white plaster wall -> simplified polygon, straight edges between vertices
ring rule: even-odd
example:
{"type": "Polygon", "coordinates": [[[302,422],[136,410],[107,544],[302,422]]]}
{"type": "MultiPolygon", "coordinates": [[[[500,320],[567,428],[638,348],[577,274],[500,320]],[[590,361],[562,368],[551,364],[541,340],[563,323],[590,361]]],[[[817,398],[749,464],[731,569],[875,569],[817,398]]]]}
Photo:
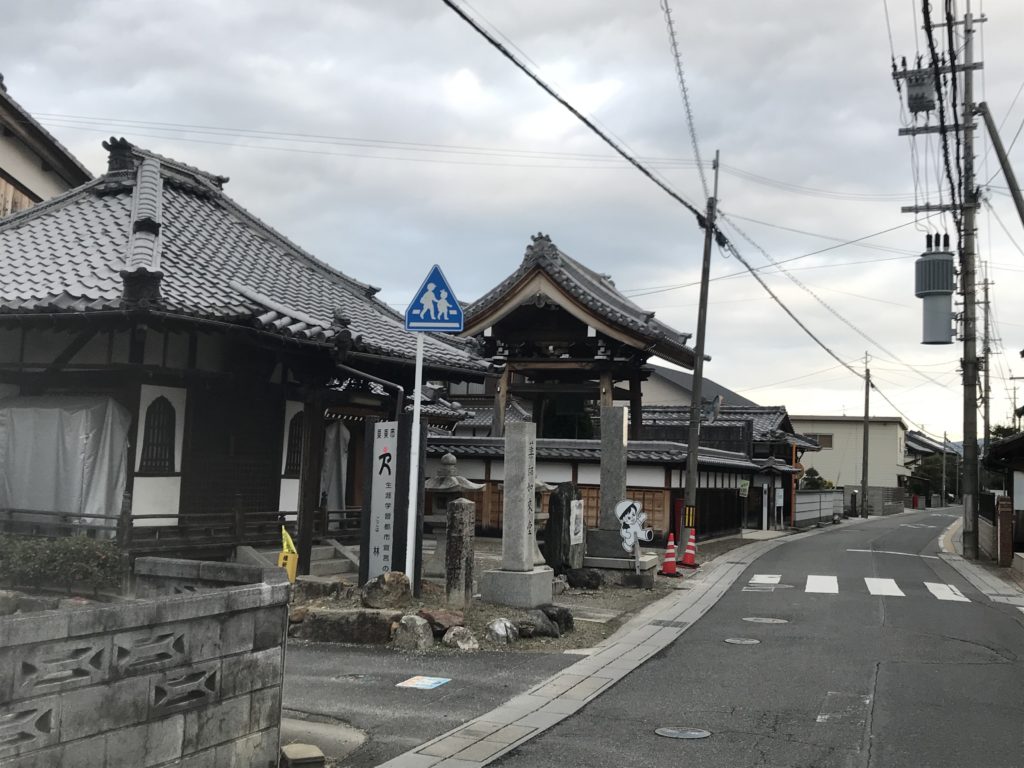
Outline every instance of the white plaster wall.
{"type": "Polygon", "coordinates": [[[282,478],[281,480],[278,511],[297,512],[299,502],[300,480],[296,478],[282,478]]]}
{"type": "Polygon", "coordinates": [[[537,468],[537,478],[545,483],[556,484],[564,482],[571,482],[572,478],[572,463],[558,462],[550,463],[538,463],[537,468]]]}
{"type": "Polygon", "coordinates": [[[135,471],[138,471],[141,460],[146,410],[153,401],[161,396],[166,397],[175,410],[175,447],[174,472],[181,473],[182,451],[187,395],[187,391],[182,388],[148,385],[141,385],[140,392],[140,405],[136,439],[136,458],[135,471]]]}
{"type": "Polygon", "coordinates": [[[578,468],[578,484],[583,485],[600,485],[600,468],[599,464],[580,464],[578,468]]]}
{"type": "Polygon", "coordinates": [[[627,466],[627,486],[634,487],[648,487],[663,488],[665,481],[665,474],[664,467],[660,465],[655,466],[641,465],[627,466]]]}
{"type": "MultiPolygon", "coordinates": [[[[860,483],[863,445],[863,423],[858,420],[808,420],[798,416],[790,418],[797,433],[824,433],[833,435],[833,448],[804,453],[801,462],[805,469],[813,467],[826,479],[838,486],[860,483]]],[[[871,422],[869,434],[869,486],[897,487],[897,476],[910,474],[902,463],[906,430],[898,422],[871,422]]]]}
{"type": "Polygon", "coordinates": [[[56,173],[43,170],[41,158],[26,147],[17,138],[0,136],[0,167],[13,177],[22,185],[44,200],[49,199],[71,188],[56,173]]]}
{"type": "Polygon", "coordinates": [[[134,526],[142,527],[160,525],[173,525],[177,523],[177,516],[179,509],[181,476],[171,477],[135,477],[132,498],[132,515],[167,514],[162,518],[137,519],[132,522],[134,526]]]}
{"type": "Polygon", "coordinates": [[[642,400],[645,405],[661,405],[688,406],[691,402],[691,397],[689,392],[653,373],[650,379],[641,383],[642,400]]]}
{"type": "MultiPolygon", "coordinates": [[[[300,401],[292,401],[290,400],[285,402],[284,420],[282,439],[280,473],[283,475],[286,461],[288,434],[288,429],[291,421],[295,414],[303,410],[304,404],[300,401]]],[[[282,480],[282,502],[284,498],[284,480],[282,480]]],[[[297,507],[286,507],[282,506],[280,510],[291,509],[297,509],[297,507]]]]}

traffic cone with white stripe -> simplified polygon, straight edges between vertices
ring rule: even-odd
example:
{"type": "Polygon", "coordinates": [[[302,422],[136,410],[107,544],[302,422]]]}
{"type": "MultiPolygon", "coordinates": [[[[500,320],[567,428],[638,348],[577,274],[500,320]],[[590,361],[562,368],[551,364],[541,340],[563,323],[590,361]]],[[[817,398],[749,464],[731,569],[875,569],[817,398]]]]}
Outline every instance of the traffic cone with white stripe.
{"type": "Polygon", "coordinates": [[[668,542],[664,556],[662,569],[659,572],[660,575],[672,577],[678,577],[676,558],[676,548],[674,539],[674,535],[670,532],[668,536],[668,542]]]}
{"type": "Polygon", "coordinates": [[[689,537],[684,554],[683,559],[679,564],[688,568],[694,568],[698,567],[695,560],[696,553],[695,528],[689,528],[689,537]]]}

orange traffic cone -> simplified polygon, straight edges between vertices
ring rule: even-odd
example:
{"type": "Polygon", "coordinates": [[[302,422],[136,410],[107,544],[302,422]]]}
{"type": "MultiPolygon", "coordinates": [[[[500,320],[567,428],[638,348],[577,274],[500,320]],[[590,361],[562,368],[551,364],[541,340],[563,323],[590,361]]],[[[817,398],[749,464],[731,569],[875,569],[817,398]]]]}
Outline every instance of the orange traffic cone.
{"type": "Polygon", "coordinates": [[[667,546],[664,556],[662,569],[658,572],[661,575],[672,577],[678,577],[676,558],[676,548],[674,539],[674,535],[670,532],[668,538],[667,546]]]}
{"type": "Polygon", "coordinates": [[[696,550],[695,529],[691,528],[689,530],[689,537],[684,554],[683,560],[678,564],[688,568],[694,568],[698,567],[695,560],[696,550]]]}

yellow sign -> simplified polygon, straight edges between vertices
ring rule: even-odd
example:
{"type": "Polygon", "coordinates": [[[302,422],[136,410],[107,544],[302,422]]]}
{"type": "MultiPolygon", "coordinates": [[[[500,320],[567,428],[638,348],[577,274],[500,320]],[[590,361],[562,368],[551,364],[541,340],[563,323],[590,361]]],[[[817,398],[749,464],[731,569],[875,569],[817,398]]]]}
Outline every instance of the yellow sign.
{"type": "Polygon", "coordinates": [[[284,526],[282,526],[282,553],[298,554],[292,539],[288,533],[284,526]]]}

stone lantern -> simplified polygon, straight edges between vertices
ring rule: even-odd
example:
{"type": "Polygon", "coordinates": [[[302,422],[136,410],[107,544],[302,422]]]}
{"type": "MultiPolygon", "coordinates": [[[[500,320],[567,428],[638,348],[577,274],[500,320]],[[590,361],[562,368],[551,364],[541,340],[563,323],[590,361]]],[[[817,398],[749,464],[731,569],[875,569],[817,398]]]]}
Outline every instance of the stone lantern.
{"type": "Polygon", "coordinates": [[[444,578],[446,574],[445,554],[446,550],[446,540],[447,506],[449,502],[462,496],[467,492],[478,491],[484,488],[484,484],[476,483],[458,475],[456,470],[457,460],[453,454],[447,453],[440,459],[440,466],[434,476],[425,480],[425,490],[433,495],[431,509],[424,515],[424,522],[432,524],[435,546],[433,553],[429,559],[424,558],[423,574],[427,577],[444,578]]]}

